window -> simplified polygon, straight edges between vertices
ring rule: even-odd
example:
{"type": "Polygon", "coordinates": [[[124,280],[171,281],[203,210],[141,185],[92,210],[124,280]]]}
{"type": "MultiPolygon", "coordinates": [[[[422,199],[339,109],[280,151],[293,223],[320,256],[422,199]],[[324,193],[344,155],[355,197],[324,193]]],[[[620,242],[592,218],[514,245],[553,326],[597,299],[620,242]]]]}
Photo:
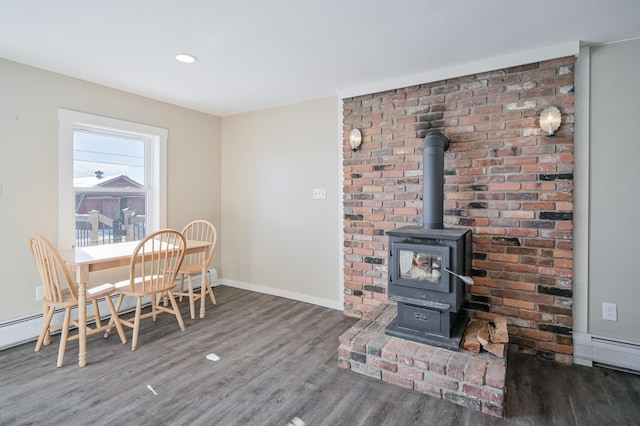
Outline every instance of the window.
{"type": "Polygon", "coordinates": [[[59,247],[63,248],[137,240],[154,231],[166,227],[166,150],[167,130],[150,126],[65,110],[59,110],[60,131],[59,234],[59,247]]]}

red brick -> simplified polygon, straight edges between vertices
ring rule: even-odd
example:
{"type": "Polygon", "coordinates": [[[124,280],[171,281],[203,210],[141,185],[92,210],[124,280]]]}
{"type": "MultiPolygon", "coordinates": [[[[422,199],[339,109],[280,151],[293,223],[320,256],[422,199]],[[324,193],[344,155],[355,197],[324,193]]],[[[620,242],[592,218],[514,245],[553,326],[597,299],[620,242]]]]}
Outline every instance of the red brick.
{"type": "Polygon", "coordinates": [[[522,300],[518,300],[505,298],[504,300],[503,298],[503,304],[507,306],[519,308],[523,309],[527,309],[531,310],[535,309],[535,304],[531,302],[527,302],[522,300]]]}
{"type": "Polygon", "coordinates": [[[486,374],[486,384],[491,387],[501,389],[505,389],[506,373],[506,366],[491,363],[487,365],[486,374]]]}
{"type": "Polygon", "coordinates": [[[438,374],[431,372],[426,372],[424,376],[424,381],[441,388],[451,390],[457,391],[460,387],[460,383],[458,380],[454,379],[438,374]]]}
{"type": "Polygon", "coordinates": [[[464,373],[468,360],[468,356],[460,353],[455,353],[450,359],[447,366],[446,375],[461,381],[464,377],[464,373]]]}
{"type": "Polygon", "coordinates": [[[340,358],[344,358],[349,359],[351,354],[351,350],[347,347],[343,346],[340,346],[338,349],[338,355],[340,358]]]}
{"type": "Polygon", "coordinates": [[[385,371],[393,372],[397,372],[397,364],[389,362],[373,356],[367,356],[366,362],[367,364],[378,368],[385,371]]]}
{"type": "Polygon", "coordinates": [[[436,351],[434,347],[422,345],[418,351],[415,355],[414,360],[414,365],[425,370],[430,369],[430,363],[432,358],[436,351]]]}
{"type": "Polygon", "coordinates": [[[352,339],[357,335],[358,331],[357,329],[351,328],[342,333],[342,334],[339,338],[339,342],[343,345],[350,346],[351,344],[352,339]]]}
{"type": "Polygon", "coordinates": [[[483,388],[480,396],[483,400],[498,404],[503,404],[505,401],[505,394],[504,390],[500,390],[491,388],[483,388]]]}
{"type": "Polygon", "coordinates": [[[411,366],[415,365],[414,364],[414,357],[421,346],[420,344],[411,341],[407,341],[403,347],[398,354],[398,362],[411,366]]]}
{"type": "Polygon", "coordinates": [[[423,380],[424,376],[424,370],[404,365],[400,364],[402,365],[398,365],[397,372],[398,375],[409,378],[415,381],[423,380]]]}
{"type": "Polygon", "coordinates": [[[414,384],[414,390],[424,393],[430,396],[438,398],[442,398],[442,390],[440,387],[424,381],[420,382],[416,381],[414,384]]]}
{"type": "Polygon", "coordinates": [[[452,355],[452,352],[447,350],[441,349],[437,349],[433,355],[430,361],[429,365],[431,370],[438,374],[445,375],[446,371],[447,365],[452,355]]]}
{"type": "Polygon", "coordinates": [[[369,365],[351,361],[351,370],[357,373],[361,374],[380,380],[382,376],[381,371],[377,368],[369,365]]]}
{"type": "Polygon", "coordinates": [[[485,382],[485,375],[487,368],[487,363],[478,359],[474,358],[470,358],[465,371],[465,380],[473,384],[479,385],[483,385],[485,382]]]}
{"type": "Polygon", "coordinates": [[[393,337],[383,346],[381,353],[382,357],[388,360],[394,361],[398,359],[398,354],[399,352],[405,344],[406,340],[393,337]]]}
{"type": "Polygon", "coordinates": [[[462,387],[462,392],[467,395],[473,396],[477,398],[482,398],[483,388],[482,386],[479,386],[467,383],[464,383],[462,387]]]}
{"type": "Polygon", "coordinates": [[[414,385],[414,381],[412,379],[396,374],[391,373],[387,371],[382,371],[382,381],[390,383],[409,389],[413,389],[414,385]]]}

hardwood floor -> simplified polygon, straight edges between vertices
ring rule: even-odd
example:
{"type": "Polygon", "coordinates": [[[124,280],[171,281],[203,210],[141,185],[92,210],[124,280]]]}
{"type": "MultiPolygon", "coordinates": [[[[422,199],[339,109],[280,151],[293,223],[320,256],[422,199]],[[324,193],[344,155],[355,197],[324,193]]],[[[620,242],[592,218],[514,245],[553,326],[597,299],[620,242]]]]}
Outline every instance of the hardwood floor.
{"type": "Polygon", "coordinates": [[[53,337],[52,344],[35,354],[32,343],[0,351],[0,425],[108,425],[128,424],[201,425],[285,425],[295,416],[310,425],[636,425],[640,422],[640,376],[606,369],[563,365],[510,351],[507,376],[507,418],[501,419],[337,368],[338,336],[357,320],[343,316],[342,312],[272,296],[220,286],[215,288],[218,306],[207,305],[207,318],[189,320],[187,301],[180,305],[187,330],[181,333],[174,316],[161,315],[156,322],[142,321],[138,350],[133,352],[114,335],[106,339],[96,335],[88,337],[88,365],[84,368],[77,367],[77,341],[69,344],[63,368],[55,368],[59,336],[53,337]],[[210,352],[219,355],[219,362],[205,359],[210,352]]]}

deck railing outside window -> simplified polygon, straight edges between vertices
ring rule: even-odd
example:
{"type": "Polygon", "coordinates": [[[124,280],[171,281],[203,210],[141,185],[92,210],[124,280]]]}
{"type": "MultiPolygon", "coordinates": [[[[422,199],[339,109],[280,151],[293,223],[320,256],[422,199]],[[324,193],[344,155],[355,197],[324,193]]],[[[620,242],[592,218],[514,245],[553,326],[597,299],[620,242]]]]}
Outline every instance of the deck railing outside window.
{"type": "Polygon", "coordinates": [[[136,215],[134,210],[124,209],[123,220],[119,219],[112,219],[95,210],[90,211],[88,214],[76,214],[76,224],[75,228],[76,238],[76,247],[109,244],[127,241],[134,241],[141,240],[146,234],[146,219],[144,215],[136,215]]]}

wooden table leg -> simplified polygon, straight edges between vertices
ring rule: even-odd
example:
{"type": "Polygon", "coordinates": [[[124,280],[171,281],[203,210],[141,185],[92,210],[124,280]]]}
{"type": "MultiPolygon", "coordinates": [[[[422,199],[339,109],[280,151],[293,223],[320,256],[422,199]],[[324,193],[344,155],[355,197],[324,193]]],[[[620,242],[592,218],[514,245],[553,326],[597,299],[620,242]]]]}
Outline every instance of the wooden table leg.
{"type": "Polygon", "coordinates": [[[87,317],[86,306],[86,282],[80,282],[78,290],[78,310],[79,332],[79,360],[78,362],[80,367],[84,367],[87,361],[86,356],[87,356],[86,347],[86,321],[87,317]]]}
{"type": "Polygon", "coordinates": [[[78,363],[80,367],[85,367],[87,362],[86,339],[86,325],[87,321],[86,300],[86,285],[88,281],[89,275],[88,267],[79,267],[76,271],[76,282],[78,285],[78,316],[79,328],[78,332],[79,350],[79,354],[78,363]]]}

